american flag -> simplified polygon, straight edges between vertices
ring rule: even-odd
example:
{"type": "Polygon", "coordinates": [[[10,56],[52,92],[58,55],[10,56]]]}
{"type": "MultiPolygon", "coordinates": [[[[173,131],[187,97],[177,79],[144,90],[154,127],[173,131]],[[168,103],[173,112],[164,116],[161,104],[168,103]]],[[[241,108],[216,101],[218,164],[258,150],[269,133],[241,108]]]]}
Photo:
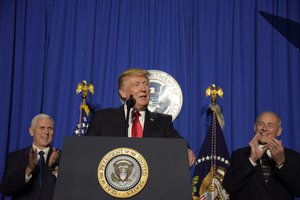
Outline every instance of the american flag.
{"type": "Polygon", "coordinates": [[[80,113],[79,122],[78,122],[73,134],[76,136],[82,136],[86,135],[88,129],[89,123],[89,116],[90,112],[89,107],[85,104],[81,104],[80,109],[80,113]]]}

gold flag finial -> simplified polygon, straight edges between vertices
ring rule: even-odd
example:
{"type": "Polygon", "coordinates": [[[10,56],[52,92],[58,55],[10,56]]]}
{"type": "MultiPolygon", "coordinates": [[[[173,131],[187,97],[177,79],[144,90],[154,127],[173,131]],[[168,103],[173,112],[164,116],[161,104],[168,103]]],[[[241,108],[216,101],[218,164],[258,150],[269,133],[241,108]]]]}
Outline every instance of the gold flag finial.
{"type": "Polygon", "coordinates": [[[86,103],[86,99],[89,91],[92,94],[94,94],[94,86],[92,84],[88,84],[84,79],[82,82],[78,83],[77,89],[76,90],[76,94],[80,94],[78,93],[82,92],[82,104],[85,104],[86,103]]]}
{"type": "Polygon", "coordinates": [[[217,89],[215,85],[215,84],[210,85],[212,86],[207,87],[206,92],[206,97],[211,96],[212,96],[212,104],[215,104],[217,96],[218,94],[222,99],[223,97],[223,92],[222,88],[218,87],[217,89]]]}

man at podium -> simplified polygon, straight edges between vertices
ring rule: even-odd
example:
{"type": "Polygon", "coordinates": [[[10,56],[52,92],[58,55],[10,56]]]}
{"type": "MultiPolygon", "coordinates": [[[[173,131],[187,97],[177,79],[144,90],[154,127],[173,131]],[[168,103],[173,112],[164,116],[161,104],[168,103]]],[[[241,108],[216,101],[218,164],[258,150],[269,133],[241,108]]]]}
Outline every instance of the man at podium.
{"type": "MultiPolygon", "coordinates": [[[[145,70],[137,68],[132,68],[123,72],[119,77],[118,83],[119,97],[125,102],[120,108],[109,108],[97,111],[93,115],[93,117],[88,129],[87,136],[105,136],[128,137],[134,137],[138,138],[145,137],[170,138],[182,138],[174,127],[172,121],[172,116],[164,114],[151,112],[147,109],[150,99],[149,76],[149,72],[145,70]]],[[[189,166],[191,167],[195,160],[195,156],[192,150],[188,149],[189,166]]]]}

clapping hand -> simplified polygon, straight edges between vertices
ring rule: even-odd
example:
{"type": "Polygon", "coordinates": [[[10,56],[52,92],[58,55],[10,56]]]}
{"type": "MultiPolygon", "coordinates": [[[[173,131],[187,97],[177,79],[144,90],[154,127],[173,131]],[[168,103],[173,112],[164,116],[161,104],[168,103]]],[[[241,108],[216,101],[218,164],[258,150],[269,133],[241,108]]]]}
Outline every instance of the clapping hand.
{"type": "Polygon", "coordinates": [[[31,148],[29,154],[29,162],[26,168],[25,172],[27,176],[30,176],[32,172],[37,166],[37,150],[33,148],[31,148]]]}

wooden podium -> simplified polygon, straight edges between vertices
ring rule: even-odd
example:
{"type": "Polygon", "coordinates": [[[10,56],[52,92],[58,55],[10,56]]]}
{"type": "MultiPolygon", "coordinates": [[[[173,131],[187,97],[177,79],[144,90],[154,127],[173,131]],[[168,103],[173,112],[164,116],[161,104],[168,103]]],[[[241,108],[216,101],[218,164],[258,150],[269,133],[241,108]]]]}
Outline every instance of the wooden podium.
{"type": "Polygon", "coordinates": [[[68,199],[77,200],[110,200],[121,199],[107,194],[100,185],[97,174],[99,164],[101,160],[106,154],[114,149],[124,147],[133,149],[139,152],[144,158],[148,165],[149,173],[147,182],[142,190],[134,196],[126,199],[131,200],[187,200],[192,199],[191,195],[192,191],[188,162],[187,144],[184,139],[172,138],[134,138],[112,137],[87,137],[67,136],[64,140],[60,162],[59,174],[57,179],[54,197],[55,200],[64,200],[68,199]]]}

